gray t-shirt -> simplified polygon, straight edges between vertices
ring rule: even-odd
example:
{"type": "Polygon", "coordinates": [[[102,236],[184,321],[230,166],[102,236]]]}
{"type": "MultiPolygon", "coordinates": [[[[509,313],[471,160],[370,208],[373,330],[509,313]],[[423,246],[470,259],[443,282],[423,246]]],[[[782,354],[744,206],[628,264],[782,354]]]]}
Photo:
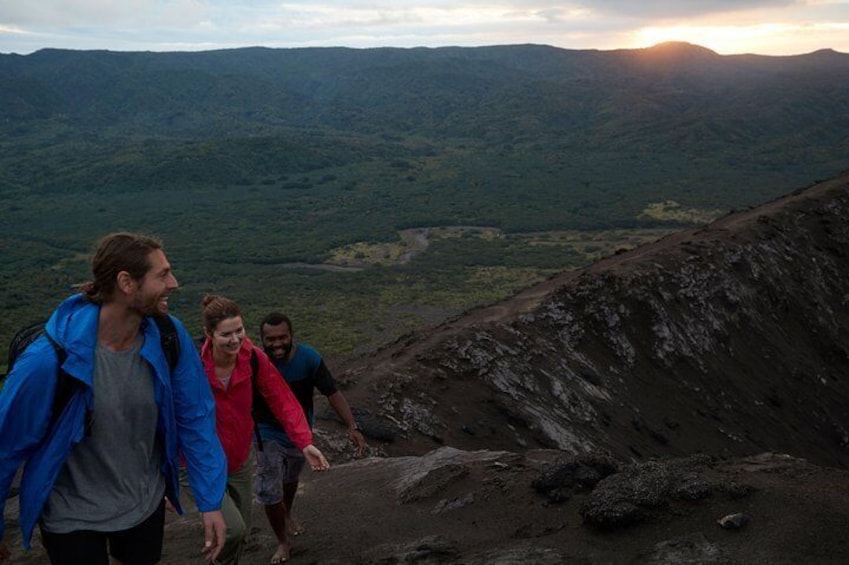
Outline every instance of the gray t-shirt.
{"type": "Polygon", "coordinates": [[[154,394],[153,371],[139,353],[144,338],[141,334],[130,349],[116,353],[97,345],[93,379],[94,404],[91,433],[72,449],[48,499],[42,518],[44,529],[54,533],[65,533],[77,530],[118,531],[138,525],[155,511],[165,495],[165,480],[160,469],[162,453],[157,431],[158,411],[154,394]]]}

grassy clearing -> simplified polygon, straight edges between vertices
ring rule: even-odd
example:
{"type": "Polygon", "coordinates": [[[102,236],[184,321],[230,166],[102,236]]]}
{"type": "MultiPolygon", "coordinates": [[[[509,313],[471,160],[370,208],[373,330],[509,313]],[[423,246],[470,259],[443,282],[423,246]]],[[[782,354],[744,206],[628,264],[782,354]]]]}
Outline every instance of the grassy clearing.
{"type": "Polygon", "coordinates": [[[638,217],[641,218],[648,218],[661,221],[675,221],[684,223],[701,224],[699,225],[707,224],[717,219],[725,213],[721,210],[713,209],[686,208],[677,202],[672,200],[668,200],[661,202],[649,203],[638,217]]]}
{"type": "Polygon", "coordinates": [[[365,268],[372,266],[388,266],[406,264],[418,255],[425,252],[431,243],[448,240],[457,240],[490,242],[500,240],[521,246],[559,248],[567,249],[582,258],[581,263],[591,262],[622,249],[630,249],[658,239],[674,231],[669,229],[653,229],[581,231],[577,230],[506,234],[497,227],[448,226],[399,231],[397,241],[373,243],[358,242],[340,247],[331,251],[326,265],[365,268]]]}

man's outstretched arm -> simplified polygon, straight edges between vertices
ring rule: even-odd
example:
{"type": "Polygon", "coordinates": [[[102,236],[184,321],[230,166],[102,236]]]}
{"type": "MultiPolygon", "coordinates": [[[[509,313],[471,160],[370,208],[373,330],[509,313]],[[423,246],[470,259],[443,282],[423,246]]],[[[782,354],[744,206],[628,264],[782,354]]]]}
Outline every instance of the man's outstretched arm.
{"type": "Polygon", "coordinates": [[[364,437],[355,419],[348,403],[342,392],[337,390],[326,398],[329,403],[339,417],[347,426],[349,439],[356,450],[356,456],[361,457],[364,455],[367,445],[364,437]]]}

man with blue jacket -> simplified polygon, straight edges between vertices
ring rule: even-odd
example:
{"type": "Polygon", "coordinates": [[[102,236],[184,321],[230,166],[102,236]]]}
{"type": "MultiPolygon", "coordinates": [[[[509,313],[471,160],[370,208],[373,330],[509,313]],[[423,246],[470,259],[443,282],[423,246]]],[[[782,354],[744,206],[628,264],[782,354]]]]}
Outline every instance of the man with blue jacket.
{"type": "MultiPolygon", "coordinates": [[[[139,234],[113,233],[100,240],[92,259],[93,280],[57,308],[44,327],[47,335],[39,338],[17,359],[0,394],[0,514],[16,470],[26,461],[19,492],[21,530],[24,546],[29,549],[33,530],[38,523],[44,547],[53,565],[120,563],[124,565],[151,565],[161,559],[166,496],[179,511],[179,468],[181,456],[185,459],[190,483],[204,523],[204,556],[214,561],[224,542],[226,528],[220,508],[226,481],[226,460],[216,434],[213,397],[192,340],[180,322],[172,317],[179,343],[179,358],[171,371],[153,316],[167,316],[169,295],[178,285],[159,241],[139,234]],[[59,376],[59,355],[50,338],[64,350],[63,376],[80,381],[58,414],[50,414],[59,376]]],[[[2,540],[4,522],[0,520],[0,562],[11,554],[2,540]]]]}

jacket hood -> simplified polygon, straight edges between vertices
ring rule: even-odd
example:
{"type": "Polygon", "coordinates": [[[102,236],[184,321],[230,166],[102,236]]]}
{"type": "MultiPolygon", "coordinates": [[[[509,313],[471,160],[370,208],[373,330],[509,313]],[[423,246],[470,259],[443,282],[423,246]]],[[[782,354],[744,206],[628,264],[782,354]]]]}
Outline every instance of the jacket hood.
{"type": "Polygon", "coordinates": [[[66,351],[68,355],[63,367],[66,372],[91,385],[92,361],[97,340],[97,327],[99,322],[100,306],[92,302],[81,294],[76,294],[63,301],[52,314],[45,326],[46,332],[66,351]]]}

